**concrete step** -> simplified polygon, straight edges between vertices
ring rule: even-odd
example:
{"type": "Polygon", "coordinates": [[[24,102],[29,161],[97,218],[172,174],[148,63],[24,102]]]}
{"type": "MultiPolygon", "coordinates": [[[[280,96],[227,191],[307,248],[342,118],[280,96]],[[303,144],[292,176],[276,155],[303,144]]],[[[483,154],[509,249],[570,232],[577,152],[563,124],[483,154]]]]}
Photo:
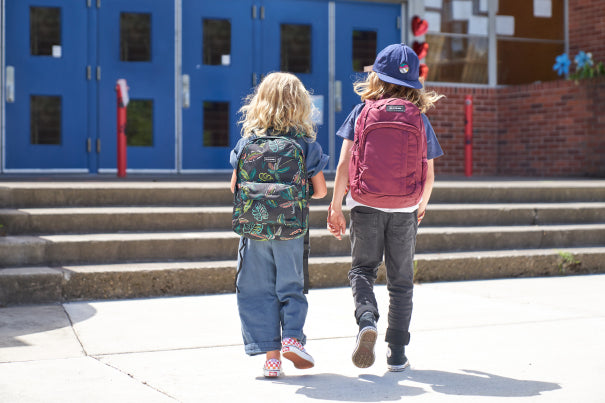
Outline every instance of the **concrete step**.
{"type": "MultiPolygon", "coordinates": [[[[236,255],[238,236],[231,231],[199,231],[195,232],[152,232],[17,236],[0,237],[0,267],[48,265],[120,263],[124,262],[209,259],[214,260],[229,259],[236,255]]],[[[513,249],[518,248],[545,248],[595,246],[605,245],[605,224],[563,225],[452,227],[421,227],[418,233],[416,249],[418,253],[513,249]]],[[[325,229],[311,229],[311,252],[313,256],[326,256],[345,255],[350,253],[350,242],[347,234],[340,242],[325,229]]]]}
{"type": "MultiPolygon", "coordinates": [[[[78,207],[42,208],[0,209],[0,223],[3,223],[5,233],[10,235],[119,232],[136,231],[160,232],[165,231],[185,231],[227,229],[231,227],[232,206],[206,207],[183,206],[167,207],[131,206],[133,207],[78,207]]],[[[540,225],[582,223],[605,223],[605,202],[577,203],[504,203],[482,204],[431,204],[429,210],[423,223],[423,227],[430,226],[531,225],[540,225]]],[[[311,205],[310,226],[318,228],[325,226],[327,205],[311,205]]]]}
{"type": "MultiPolygon", "coordinates": [[[[58,181],[49,182],[41,181],[4,181],[0,187],[0,208],[60,207],[85,206],[207,206],[230,205],[232,200],[228,182],[222,181],[218,182],[177,180],[167,181],[100,181],[88,180],[64,182],[58,181]]],[[[442,181],[437,178],[431,199],[431,203],[548,203],[571,202],[602,202],[605,198],[605,181],[585,179],[579,180],[520,180],[506,181],[501,178],[489,179],[474,179],[455,181],[442,181]]],[[[328,182],[330,190],[334,183],[328,182]]]]}
{"type": "MultiPolygon", "coordinates": [[[[15,304],[36,303],[46,303],[81,300],[132,298],[157,296],[224,293],[234,292],[235,260],[216,261],[180,261],[127,264],[50,267],[44,266],[0,269],[0,306],[15,304]]],[[[590,247],[567,248],[502,250],[477,252],[429,253],[420,253],[416,255],[415,281],[420,282],[561,275],[566,275],[605,272],[605,247],[590,247]]],[[[347,274],[352,259],[348,256],[312,257],[309,263],[311,288],[348,286],[347,274]]],[[[385,270],[381,266],[377,282],[385,284],[385,270]]]]}

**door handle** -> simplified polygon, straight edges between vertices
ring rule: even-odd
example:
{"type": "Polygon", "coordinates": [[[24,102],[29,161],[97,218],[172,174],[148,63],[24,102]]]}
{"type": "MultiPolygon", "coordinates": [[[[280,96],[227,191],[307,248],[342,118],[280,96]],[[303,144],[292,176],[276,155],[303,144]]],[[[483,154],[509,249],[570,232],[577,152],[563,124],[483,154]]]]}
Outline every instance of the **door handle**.
{"type": "Polygon", "coordinates": [[[335,108],[335,112],[338,112],[337,113],[342,111],[342,83],[339,79],[334,82],[334,91],[335,95],[334,96],[335,108]]]}
{"type": "Polygon", "coordinates": [[[189,108],[190,106],[190,76],[186,74],[185,73],[182,77],[182,107],[185,108],[189,108]]]}
{"type": "Polygon", "coordinates": [[[15,103],[15,71],[14,66],[6,66],[6,103],[15,103]]]}

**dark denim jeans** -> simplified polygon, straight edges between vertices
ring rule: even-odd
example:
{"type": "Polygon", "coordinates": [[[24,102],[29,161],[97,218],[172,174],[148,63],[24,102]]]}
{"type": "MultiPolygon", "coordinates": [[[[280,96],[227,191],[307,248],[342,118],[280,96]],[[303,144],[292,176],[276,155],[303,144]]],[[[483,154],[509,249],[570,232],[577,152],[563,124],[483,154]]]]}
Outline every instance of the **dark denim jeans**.
{"type": "Polygon", "coordinates": [[[389,294],[388,327],[386,334],[386,341],[393,344],[405,345],[409,343],[409,329],[413,304],[413,271],[417,229],[417,212],[409,213],[387,213],[372,208],[359,206],[352,209],[350,230],[352,254],[352,267],[349,274],[355,305],[355,315],[357,323],[364,312],[370,311],[378,318],[378,308],[373,289],[379,267],[384,257],[387,275],[387,287],[389,294]]]}

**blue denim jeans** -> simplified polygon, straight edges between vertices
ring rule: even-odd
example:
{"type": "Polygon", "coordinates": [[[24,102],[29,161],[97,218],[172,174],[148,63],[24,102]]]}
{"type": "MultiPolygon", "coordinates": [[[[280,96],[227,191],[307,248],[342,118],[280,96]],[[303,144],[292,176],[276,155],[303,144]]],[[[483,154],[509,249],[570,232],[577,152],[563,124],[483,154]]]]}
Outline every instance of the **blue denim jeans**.
{"type": "Polygon", "coordinates": [[[296,338],[304,345],[306,340],[303,330],[308,308],[307,299],[303,292],[304,285],[303,262],[304,236],[296,239],[285,241],[278,240],[258,241],[241,238],[238,257],[238,268],[241,261],[241,270],[237,278],[237,300],[246,354],[253,355],[281,349],[281,340],[286,337],[296,338]]]}
{"type": "Polygon", "coordinates": [[[367,207],[359,206],[352,209],[350,230],[352,254],[352,267],[349,274],[355,305],[355,316],[358,323],[362,314],[368,311],[373,313],[378,320],[379,315],[378,308],[373,289],[379,267],[384,257],[387,276],[387,288],[389,295],[388,326],[386,334],[386,341],[393,344],[404,345],[409,343],[409,329],[412,312],[413,282],[413,269],[417,229],[417,212],[409,213],[387,213],[367,207]]]}

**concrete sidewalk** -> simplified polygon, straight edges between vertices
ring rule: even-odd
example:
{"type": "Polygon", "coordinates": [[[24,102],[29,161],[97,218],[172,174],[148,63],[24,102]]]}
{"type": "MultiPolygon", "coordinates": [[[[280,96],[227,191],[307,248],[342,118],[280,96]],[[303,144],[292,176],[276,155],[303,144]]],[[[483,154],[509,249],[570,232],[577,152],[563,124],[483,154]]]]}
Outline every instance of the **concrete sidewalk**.
{"type": "Polygon", "coordinates": [[[605,402],[602,386],[605,365],[605,275],[421,284],[416,287],[411,343],[407,353],[413,367],[402,373],[388,373],[386,365],[384,335],[386,328],[387,294],[384,285],[376,288],[383,317],[380,321],[376,363],[369,369],[356,369],[350,358],[356,334],[350,288],[312,290],[308,296],[310,307],[305,331],[308,336],[307,350],[315,357],[316,366],[309,370],[296,370],[288,360],[284,362],[285,375],[273,381],[262,378],[263,356],[249,357],[244,355],[234,294],[116,301],[88,302],[0,308],[0,402],[7,402],[329,402],[380,402],[384,401],[487,402],[506,400],[513,402],[605,402]]]}

